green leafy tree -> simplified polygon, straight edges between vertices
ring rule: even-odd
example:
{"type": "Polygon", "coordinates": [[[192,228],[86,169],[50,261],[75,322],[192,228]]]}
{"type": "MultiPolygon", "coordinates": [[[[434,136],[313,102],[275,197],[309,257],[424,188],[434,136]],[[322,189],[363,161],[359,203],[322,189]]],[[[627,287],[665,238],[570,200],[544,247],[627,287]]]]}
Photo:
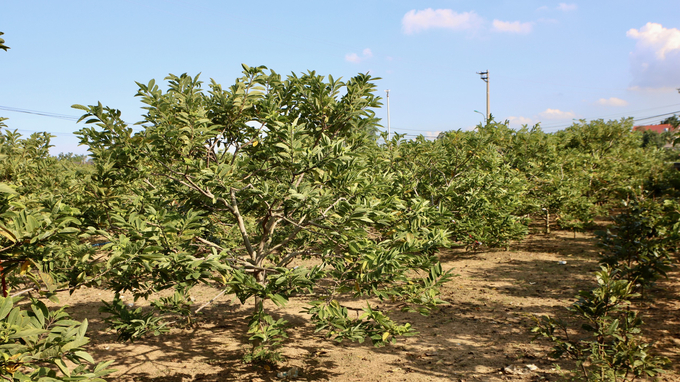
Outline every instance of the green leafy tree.
{"type": "Polygon", "coordinates": [[[658,176],[665,170],[664,159],[665,154],[656,148],[642,147],[642,138],[640,134],[632,133],[632,119],[623,119],[619,121],[607,121],[597,120],[588,122],[582,121],[554,134],[558,144],[557,148],[559,171],[556,173],[563,182],[564,197],[555,210],[560,227],[582,229],[592,225],[595,216],[606,216],[611,208],[616,208],[621,200],[627,200],[644,188],[650,178],[658,176]]]}
{"type": "Polygon", "coordinates": [[[676,131],[666,132],[671,136],[669,140],[674,146],[680,144],[679,127],[680,129],[680,118],[676,115],[668,117],[660,122],[662,124],[671,124],[676,131]]]}
{"type": "Polygon", "coordinates": [[[308,309],[318,329],[337,339],[372,340],[377,346],[412,331],[409,324],[397,324],[372,306],[374,299],[404,303],[403,308],[423,311],[439,302],[437,288],[451,276],[443,272],[433,252],[447,242],[448,232],[437,224],[439,212],[424,200],[415,197],[408,200],[390,194],[392,175],[385,171],[373,171],[369,159],[378,149],[369,132],[378,124],[372,109],[380,105],[371,76],[360,74],[345,82],[311,72],[285,78],[263,67],[243,66],[243,76],[227,89],[213,81],[206,93],[197,77],[168,75],[169,89],[163,92],[154,81],[140,85],[138,95],[147,106],[141,132],[135,134],[120,118],[120,112],[100,105],[75,107],[86,112],[82,119],[90,125],[79,132],[95,163],[109,163],[118,184],[134,184],[131,202],[115,206],[110,232],[101,232],[109,239],[110,266],[121,265],[110,272],[110,284],[116,292],[131,291],[137,299],[170,287],[184,296],[198,282],[222,283],[225,293],[234,293],[242,303],[253,301],[250,331],[253,348],[248,358],[253,361],[275,361],[280,359],[279,347],[285,337],[285,320],[273,318],[268,312],[271,303],[281,306],[293,295],[317,296],[308,309]],[[347,307],[338,302],[343,295],[363,302],[362,315],[350,318],[347,307]]]}
{"type": "Polygon", "coordinates": [[[503,156],[503,162],[507,164],[511,171],[515,172],[517,177],[522,177],[527,184],[527,190],[518,200],[515,215],[529,215],[545,221],[545,232],[550,234],[552,216],[558,216],[567,200],[573,195],[568,176],[565,176],[563,159],[559,152],[558,142],[554,135],[544,133],[537,124],[530,129],[525,126],[517,131],[510,130],[505,123],[501,128],[497,128],[493,131],[486,131],[492,138],[503,156]]]}
{"type": "Polygon", "coordinates": [[[438,139],[430,141],[420,137],[411,142],[393,143],[390,166],[400,175],[394,186],[404,189],[395,189],[394,193],[409,193],[426,199],[439,208],[444,219],[440,222],[451,231],[453,240],[470,247],[476,247],[482,244],[493,247],[506,246],[508,241],[522,238],[526,233],[526,221],[520,216],[528,186],[523,175],[511,168],[503,151],[504,145],[497,140],[500,131],[508,127],[492,121],[485,126],[479,126],[480,132],[448,132],[440,134],[438,139]]]}
{"type": "Polygon", "coordinates": [[[668,117],[660,122],[660,124],[668,124],[672,125],[674,129],[676,129],[680,127],[680,119],[677,115],[673,115],[673,116],[668,117]]]}
{"type": "Polygon", "coordinates": [[[0,363],[0,375],[4,380],[19,381],[103,381],[100,377],[111,372],[105,363],[87,369],[85,363],[95,363],[82,348],[88,341],[85,335],[87,323],[70,320],[64,310],[49,311],[39,298],[49,298],[56,301],[55,291],[73,289],[93,279],[88,276],[98,271],[97,262],[93,260],[94,250],[87,242],[89,237],[88,230],[81,227],[79,210],[64,203],[60,195],[67,193],[53,176],[59,173],[63,179],[71,178],[69,169],[48,155],[49,134],[35,134],[23,140],[16,132],[4,131],[0,133],[0,210],[0,277],[1,281],[0,316],[0,363]],[[30,311],[13,306],[24,294],[31,294],[30,311]],[[75,364],[75,368],[66,367],[65,360],[75,364]]]}
{"type": "Polygon", "coordinates": [[[651,130],[646,130],[641,134],[643,135],[642,140],[642,147],[654,147],[659,148],[663,147],[666,142],[663,136],[655,131],[651,130]]]}
{"type": "Polygon", "coordinates": [[[61,161],[49,155],[51,135],[44,133],[34,133],[25,139],[15,131],[0,131],[0,182],[5,186],[0,198],[0,243],[2,250],[0,257],[2,268],[3,290],[20,287],[27,288],[26,283],[33,283],[38,290],[46,286],[44,280],[51,280],[48,288],[55,289],[80,286],[101,269],[94,258],[95,250],[89,243],[93,231],[82,224],[82,211],[72,206],[78,200],[72,196],[82,182],[81,174],[71,161],[61,161]],[[31,271],[22,273],[20,278],[14,270],[29,267],[31,271]]]}

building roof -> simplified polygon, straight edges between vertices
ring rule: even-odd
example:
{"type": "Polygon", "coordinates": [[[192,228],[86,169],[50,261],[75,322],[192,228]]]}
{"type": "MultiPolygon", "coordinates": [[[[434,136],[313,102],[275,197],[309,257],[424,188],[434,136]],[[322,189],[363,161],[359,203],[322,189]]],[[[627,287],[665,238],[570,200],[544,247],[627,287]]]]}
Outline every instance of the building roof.
{"type": "Polygon", "coordinates": [[[662,133],[668,131],[673,131],[674,129],[672,125],[670,124],[657,124],[659,125],[654,125],[636,126],[632,129],[635,131],[642,131],[651,130],[658,133],[662,133]]]}

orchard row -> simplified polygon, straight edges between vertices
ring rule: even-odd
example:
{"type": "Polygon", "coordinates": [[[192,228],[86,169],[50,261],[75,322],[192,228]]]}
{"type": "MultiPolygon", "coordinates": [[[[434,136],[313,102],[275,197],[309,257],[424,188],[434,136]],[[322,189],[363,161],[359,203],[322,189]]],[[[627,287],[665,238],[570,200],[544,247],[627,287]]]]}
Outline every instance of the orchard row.
{"type": "MultiPolygon", "coordinates": [[[[205,306],[193,306],[190,291],[198,284],[211,284],[252,307],[249,335],[253,347],[243,356],[250,362],[280,362],[289,322],[269,314],[268,307],[285,305],[291,296],[309,296],[307,312],[318,330],[334,340],[370,341],[379,346],[415,332],[410,324],[391,321],[388,310],[376,308],[376,302],[424,314],[441,302],[438,288],[453,277],[442,269],[435,252],[441,247],[503,247],[526,236],[530,225],[538,222],[546,234],[553,228],[587,230],[598,217],[618,214],[630,204],[649,201],[676,210],[680,175],[666,163],[678,154],[646,144],[642,134],[632,132],[631,120],[582,122],[550,135],[538,127],[515,130],[493,120],[473,131],[447,131],[434,140],[379,136],[374,110],[381,105],[373,78],[366,74],[344,81],[310,72],[284,77],[263,67],[243,67],[243,76],[227,89],[211,81],[206,89],[198,77],[168,75],[166,90],[154,82],[137,85],[146,112],[136,132],[122,120],[120,111],[102,105],[82,106],[84,127],[76,133],[90,156],[49,156],[50,136],[44,132],[25,138],[5,127],[0,133],[0,260],[3,296],[0,314],[3,343],[0,373],[16,380],[38,380],[41,376],[70,381],[96,381],[109,372],[107,362],[96,365],[84,350],[87,322],[72,322],[63,311],[50,312],[42,301],[60,291],[95,285],[115,291],[115,299],[101,307],[122,341],[166,332],[171,322],[190,325],[205,306]],[[151,301],[151,309],[129,307],[119,298],[123,293],[151,301]],[[362,304],[360,315],[341,302],[350,300],[362,304]],[[15,306],[19,298],[29,296],[30,310],[15,306]],[[171,291],[171,297],[156,297],[162,291],[171,291]],[[69,370],[64,359],[79,366],[69,370]]],[[[639,276],[631,259],[627,278],[638,280],[639,276]]],[[[664,235],[677,233],[678,227],[670,225],[664,235]]]]}

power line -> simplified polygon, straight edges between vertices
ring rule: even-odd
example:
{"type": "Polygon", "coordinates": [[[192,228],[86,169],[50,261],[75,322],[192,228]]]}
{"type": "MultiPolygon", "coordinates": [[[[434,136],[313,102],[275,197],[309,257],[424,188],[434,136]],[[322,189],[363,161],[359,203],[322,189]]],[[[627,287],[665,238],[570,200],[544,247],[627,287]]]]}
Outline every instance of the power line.
{"type": "Polygon", "coordinates": [[[680,113],[680,109],[679,111],[672,112],[670,113],[666,113],[654,116],[643,118],[638,119],[634,119],[634,121],[641,121],[645,120],[650,119],[661,117],[669,115],[675,115],[676,113],[680,113]]]}
{"type": "Polygon", "coordinates": [[[68,115],[53,113],[49,112],[24,109],[17,108],[6,106],[0,106],[0,110],[12,112],[22,113],[35,115],[48,117],[62,119],[67,120],[78,121],[79,117],[68,115]]]}
{"type": "MultiPolygon", "coordinates": [[[[656,118],[673,115],[680,113],[680,109],[676,111],[671,112],[650,116],[637,118],[633,117],[633,122],[639,122],[656,118]]],[[[551,126],[545,128],[546,133],[547,132],[553,132],[563,128],[567,128],[573,125],[569,124],[567,125],[551,126]],[[547,130],[549,129],[550,131],[547,130]]],[[[594,120],[599,119],[601,118],[595,118],[590,121],[594,120]]]]}
{"type": "Polygon", "coordinates": [[[636,113],[648,111],[661,109],[671,107],[680,106],[680,103],[675,103],[677,104],[674,104],[662,106],[651,108],[638,110],[626,113],[618,113],[601,116],[602,117],[592,118],[593,119],[598,119],[606,117],[619,115],[624,117],[627,113],[629,115],[633,113],[636,113]]]}
{"type": "MultiPolygon", "coordinates": [[[[587,120],[592,120],[603,119],[607,117],[618,116],[622,118],[631,116],[631,114],[636,113],[648,111],[661,109],[671,107],[680,106],[680,104],[674,104],[645,109],[643,109],[627,112],[611,114],[596,117],[592,118],[583,118],[587,120]]],[[[552,129],[556,128],[558,129],[570,126],[572,125],[564,125],[562,122],[561,124],[542,126],[545,129],[552,129]]],[[[665,113],[658,116],[662,116],[670,114],[677,113],[678,112],[672,112],[670,113],[665,113]]],[[[651,117],[646,117],[650,119],[656,117],[655,115],[651,117]]],[[[637,119],[633,118],[636,120],[640,120],[642,119],[637,119]]]]}
{"type": "MultiPolygon", "coordinates": [[[[55,113],[25,109],[18,108],[6,106],[0,106],[0,110],[12,112],[22,113],[40,116],[60,119],[72,121],[77,122],[80,117],[55,113]]],[[[14,129],[20,132],[38,133],[43,132],[59,135],[71,135],[75,133],[73,132],[68,133],[44,130],[14,129]]],[[[134,132],[138,132],[142,130],[137,128],[133,125],[123,121],[125,123],[131,128],[132,128],[134,132]]]]}
{"type": "MultiPolygon", "coordinates": [[[[671,107],[680,106],[679,103],[674,104],[645,109],[636,110],[627,112],[617,113],[588,118],[583,119],[590,120],[603,119],[609,117],[617,116],[622,117],[626,117],[631,116],[631,114],[660,109],[671,107]]],[[[554,125],[541,126],[544,128],[553,128],[555,127],[560,128],[566,126],[562,123],[554,125]]]]}

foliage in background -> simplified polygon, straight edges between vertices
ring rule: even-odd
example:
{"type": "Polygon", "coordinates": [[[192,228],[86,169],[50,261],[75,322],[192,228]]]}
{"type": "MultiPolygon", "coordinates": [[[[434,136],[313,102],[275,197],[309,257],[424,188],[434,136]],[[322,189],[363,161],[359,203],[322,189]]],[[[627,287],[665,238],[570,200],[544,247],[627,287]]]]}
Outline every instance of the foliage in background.
{"type": "Polygon", "coordinates": [[[677,190],[670,192],[668,187],[656,187],[651,191],[646,191],[641,195],[632,194],[623,204],[625,210],[611,214],[614,224],[605,231],[597,232],[603,249],[601,271],[596,273],[599,286],[590,291],[579,293],[580,299],[569,309],[581,325],[582,332],[592,333],[592,339],[576,338],[564,322],[547,316],[534,318],[537,324],[532,331],[554,343],[552,356],[556,358],[565,355],[577,361],[578,373],[586,381],[626,381],[655,376],[670,364],[669,360],[650,353],[651,344],[643,342],[641,331],[642,321],[638,313],[631,309],[631,300],[644,296],[645,290],[659,278],[664,277],[674,264],[670,255],[671,251],[677,251],[680,228],[680,211],[678,207],[677,190]],[[647,198],[656,193],[655,198],[647,198]]]}
{"type": "Polygon", "coordinates": [[[433,141],[428,141],[421,137],[411,142],[394,142],[392,146],[386,149],[386,154],[391,160],[389,164],[399,175],[399,181],[394,185],[399,188],[396,192],[412,193],[427,200],[446,214],[447,220],[441,222],[452,232],[452,240],[474,247],[482,244],[493,247],[505,246],[511,240],[519,240],[526,235],[526,220],[522,216],[528,185],[525,177],[506,162],[503,144],[496,139],[499,130],[510,130],[504,125],[493,122],[475,132],[445,132],[433,141]]]}
{"type": "MultiPolygon", "coordinates": [[[[69,166],[60,165],[60,159],[50,158],[49,153],[51,135],[47,133],[35,133],[25,140],[15,131],[4,131],[6,118],[0,118],[0,276],[1,280],[0,315],[0,377],[5,381],[104,381],[101,377],[113,372],[108,366],[112,361],[103,362],[89,368],[84,363],[94,363],[94,359],[82,348],[90,341],[85,335],[88,323],[71,320],[63,308],[51,312],[41,300],[31,297],[30,312],[13,305],[22,297],[8,296],[14,287],[24,287],[16,296],[26,293],[33,293],[56,301],[55,292],[60,286],[76,286],[86,278],[87,270],[96,272],[98,268],[91,260],[92,251],[75,236],[79,231],[79,210],[62,203],[62,195],[67,194],[69,180],[73,185],[74,173],[69,166]],[[72,370],[64,361],[72,362],[76,367],[72,370]]],[[[0,38],[0,49],[7,51],[4,39],[0,38]]],[[[79,237],[86,240],[89,235],[83,232],[79,237]]]]}
{"type": "Polygon", "coordinates": [[[88,341],[85,335],[87,323],[71,320],[63,310],[49,311],[39,298],[49,298],[56,301],[55,293],[59,290],[71,290],[94,280],[103,263],[95,257],[95,251],[89,244],[92,234],[91,230],[82,226],[78,209],[66,203],[73,186],[77,184],[75,167],[80,165],[49,156],[50,134],[36,132],[26,139],[16,132],[0,131],[0,288],[1,292],[0,323],[3,332],[0,353],[3,363],[0,372],[5,379],[19,381],[55,380],[62,381],[102,381],[100,377],[111,372],[105,362],[89,369],[83,364],[95,362],[82,348],[88,341]],[[31,294],[31,299],[26,311],[13,305],[23,294],[31,294]],[[65,359],[77,366],[72,370],[65,365],[65,359]]]}
{"type": "Polygon", "coordinates": [[[661,121],[660,120],[660,124],[669,124],[671,125],[676,129],[680,127],[680,118],[676,115],[675,114],[673,115],[668,117],[661,121]]]}

